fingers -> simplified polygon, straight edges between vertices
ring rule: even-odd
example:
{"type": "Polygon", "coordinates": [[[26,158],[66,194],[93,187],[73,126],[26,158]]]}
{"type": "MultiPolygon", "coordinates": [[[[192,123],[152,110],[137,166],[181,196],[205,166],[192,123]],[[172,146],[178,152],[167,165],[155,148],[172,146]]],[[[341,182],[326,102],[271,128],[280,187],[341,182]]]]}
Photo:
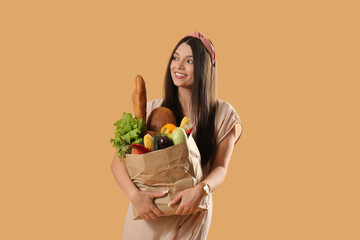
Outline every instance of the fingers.
{"type": "Polygon", "coordinates": [[[153,201],[154,198],[162,197],[166,195],[168,192],[169,191],[159,192],[144,192],[146,191],[142,192],[145,194],[145,198],[140,204],[139,214],[142,218],[147,220],[156,219],[159,217],[164,216],[164,214],[161,210],[156,207],[153,201]]]}
{"type": "Polygon", "coordinates": [[[145,214],[140,214],[139,212],[139,216],[143,219],[147,219],[147,215],[146,217],[145,214]]]}
{"type": "Polygon", "coordinates": [[[151,219],[153,220],[158,218],[159,217],[164,215],[165,214],[159,215],[156,214],[152,211],[150,211],[148,212],[140,214],[139,212],[140,217],[147,220],[151,220],[151,219]]]}
{"type": "Polygon", "coordinates": [[[183,200],[182,198],[182,194],[181,193],[169,203],[169,206],[171,202],[171,206],[172,205],[179,201],[181,198],[182,202],[181,200],[180,204],[175,212],[176,215],[184,215],[195,214],[197,212],[197,208],[193,205],[188,203],[188,202],[183,200]]]}
{"type": "Polygon", "coordinates": [[[173,205],[180,201],[183,195],[183,192],[180,192],[169,204],[169,206],[173,205]]]}
{"type": "Polygon", "coordinates": [[[153,212],[157,217],[164,216],[164,213],[155,206],[153,204],[151,207],[152,212],[153,212]]]}
{"type": "Polygon", "coordinates": [[[193,209],[189,211],[189,214],[193,214],[197,213],[197,210],[195,209],[193,209]]]}
{"type": "Polygon", "coordinates": [[[153,219],[153,220],[158,218],[153,212],[149,212],[151,213],[148,213],[148,216],[151,218],[149,219],[153,219]]]}
{"type": "Polygon", "coordinates": [[[177,215],[188,215],[193,213],[194,211],[191,209],[187,207],[182,204],[180,204],[175,213],[177,215]]]}
{"type": "Polygon", "coordinates": [[[186,215],[195,214],[197,211],[197,209],[192,209],[186,208],[182,206],[179,206],[175,213],[177,215],[186,215]]]}
{"type": "Polygon", "coordinates": [[[183,215],[183,213],[184,209],[182,205],[180,205],[175,212],[176,215],[183,215]]]}
{"type": "Polygon", "coordinates": [[[165,216],[165,214],[153,204],[147,206],[146,207],[139,211],[139,215],[144,219],[148,220],[153,219],[157,219],[159,217],[165,216]]]}
{"type": "MultiPolygon", "coordinates": [[[[183,192],[180,192],[172,201],[170,201],[168,205],[170,206],[175,204],[179,202],[182,198],[183,194],[183,192]]],[[[184,208],[183,204],[180,204],[176,211],[175,212],[176,215],[185,215],[184,212],[184,208]]]]}
{"type": "Polygon", "coordinates": [[[183,207],[185,206],[180,205],[176,211],[175,214],[178,215],[187,215],[191,214],[191,211],[187,208],[183,207]]]}
{"type": "Polygon", "coordinates": [[[157,198],[166,196],[168,193],[168,191],[159,192],[155,192],[141,191],[142,197],[136,200],[135,205],[139,206],[137,207],[136,208],[143,214],[147,214],[152,211],[157,214],[160,215],[162,215],[161,211],[157,209],[154,205],[154,199],[157,198]]]}
{"type": "Polygon", "coordinates": [[[155,219],[158,218],[154,215],[156,214],[150,213],[142,213],[144,214],[139,214],[142,218],[148,220],[155,219]]]}
{"type": "Polygon", "coordinates": [[[151,192],[150,195],[152,198],[157,198],[166,196],[168,193],[168,191],[165,191],[161,192],[151,192]]]}
{"type": "MultiPolygon", "coordinates": [[[[153,203],[150,207],[151,212],[152,211],[149,215],[154,215],[155,217],[156,218],[162,216],[164,216],[164,213],[157,208],[153,203]]],[[[166,196],[168,193],[168,191],[165,191],[161,192],[156,192],[152,193],[152,198],[157,198],[166,196]]],[[[154,219],[153,217],[152,219],[154,219]]]]}

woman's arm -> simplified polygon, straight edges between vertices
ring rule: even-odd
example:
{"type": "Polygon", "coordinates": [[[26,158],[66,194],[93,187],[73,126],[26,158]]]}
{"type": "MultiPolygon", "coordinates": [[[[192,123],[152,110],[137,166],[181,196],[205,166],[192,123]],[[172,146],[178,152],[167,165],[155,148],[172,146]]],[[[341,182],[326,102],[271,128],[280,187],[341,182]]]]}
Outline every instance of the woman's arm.
{"type": "Polygon", "coordinates": [[[111,169],[117,183],[123,191],[127,196],[130,199],[135,195],[138,190],[134,183],[131,180],[123,161],[120,161],[119,157],[118,157],[117,153],[115,153],[114,158],[111,164],[111,169]]]}
{"type": "Polygon", "coordinates": [[[152,192],[140,191],[131,180],[125,165],[123,161],[120,160],[116,152],[114,158],[111,164],[111,169],[117,183],[127,196],[130,200],[138,212],[140,216],[146,219],[155,219],[160,216],[165,215],[154,205],[153,200],[154,198],[166,196],[167,192],[152,192]]]}
{"type": "MultiPolygon", "coordinates": [[[[212,168],[208,176],[202,181],[208,183],[212,192],[220,186],[223,182],[226,176],[229,163],[233,150],[236,139],[240,136],[239,129],[236,129],[237,126],[233,128],[221,142],[218,147],[213,164],[212,168]]],[[[198,185],[194,187],[186,190],[180,193],[175,199],[171,201],[171,205],[177,203],[181,198],[181,202],[175,214],[183,215],[192,214],[196,212],[201,201],[205,194],[202,185],[198,185]]]]}
{"type": "Polygon", "coordinates": [[[236,124],[226,137],[221,141],[218,147],[212,167],[209,174],[203,182],[207,183],[210,187],[211,192],[215,191],[224,181],[227,173],[228,167],[234,147],[236,140],[240,137],[241,133],[241,124],[236,124]]]}

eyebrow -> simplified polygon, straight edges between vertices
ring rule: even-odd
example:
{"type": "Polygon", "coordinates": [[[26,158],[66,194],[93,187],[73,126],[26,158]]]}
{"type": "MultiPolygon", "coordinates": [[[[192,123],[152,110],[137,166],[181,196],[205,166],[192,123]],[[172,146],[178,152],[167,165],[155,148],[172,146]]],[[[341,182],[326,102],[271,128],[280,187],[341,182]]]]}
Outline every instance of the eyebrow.
{"type": "MultiPolygon", "coordinates": [[[[194,57],[191,55],[187,55],[189,56],[185,56],[188,57],[194,57]]],[[[180,55],[176,52],[173,53],[178,55],[180,55]]]]}

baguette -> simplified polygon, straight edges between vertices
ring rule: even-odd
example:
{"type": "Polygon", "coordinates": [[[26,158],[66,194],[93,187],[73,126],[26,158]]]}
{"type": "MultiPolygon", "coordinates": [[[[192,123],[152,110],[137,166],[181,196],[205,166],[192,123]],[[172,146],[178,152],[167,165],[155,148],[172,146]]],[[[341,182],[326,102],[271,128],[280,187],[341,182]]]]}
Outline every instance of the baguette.
{"type": "Polygon", "coordinates": [[[141,75],[137,75],[135,81],[135,88],[133,92],[132,99],[133,103],[133,107],[135,118],[139,118],[143,119],[146,123],[146,110],[147,104],[146,89],[144,80],[141,75]]]}

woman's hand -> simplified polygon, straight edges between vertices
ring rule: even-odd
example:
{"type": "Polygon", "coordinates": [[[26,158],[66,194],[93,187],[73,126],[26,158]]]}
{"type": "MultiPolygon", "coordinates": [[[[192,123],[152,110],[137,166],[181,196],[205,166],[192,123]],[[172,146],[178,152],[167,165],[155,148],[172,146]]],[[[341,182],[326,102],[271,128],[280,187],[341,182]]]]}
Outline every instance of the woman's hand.
{"type": "Polygon", "coordinates": [[[138,190],[131,196],[130,200],[135,208],[138,212],[141,217],[148,220],[151,219],[156,219],[161,216],[164,216],[163,212],[160,211],[154,204],[154,199],[157,198],[167,196],[165,195],[169,192],[166,191],[162,192],[154,192],[142,191],[138,190]]]}
{"type": "Polygon", "coordinates": [[[175,204],[181,200],[180,204],[175,213],[177,215],[184,215],[195,214],[197,211],[199,207],[201,201],[205,194],[202,186],[200,185],[196,185],[195,187],[188,189],[185,190],[179,193],[169,204],[170,205],[171,205],[175,204]]]}

